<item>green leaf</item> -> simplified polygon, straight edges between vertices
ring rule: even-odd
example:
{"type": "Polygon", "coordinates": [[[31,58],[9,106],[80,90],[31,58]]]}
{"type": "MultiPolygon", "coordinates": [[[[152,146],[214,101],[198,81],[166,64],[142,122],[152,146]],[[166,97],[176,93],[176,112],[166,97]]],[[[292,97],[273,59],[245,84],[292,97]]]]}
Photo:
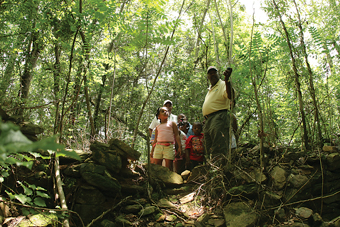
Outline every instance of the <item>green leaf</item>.
{"type": "Polygon", "coordinates": [[[41,197],[44,198],[49,198],[51,197],[47,194],[39,191],[36,191],[36,195],[41,197]]]}
{"type": "Polygon", "coordinates": [[[27,216],[31,214],[29,210],[25,208],[22,208],[22,214],[25,216],[27,216]]]}
{"type": "Polygon", "coordinates": [[[18,195],[14,195],[15,199],[16,199],[22,203],[23,204],[31,204],[29,203],[33,200],[31,198],[25,195],[21,194],[16,194],[18,195]]]}
{"type": "Polygon", "coordinates": [[[46,189],[39,186],[35,189],[38,191],[48,191],[46,189]]]}
{"type": "Polygon", "coordinates": [[[34,200],[34,204],[40,207],[46,207],[46,204],[44,200],[40,197],[36,197],[34,200]]]}
{"type": "Polygon", "coordinates": [[[16,182],[21,185],[21,186],[24,190],[24,193],[27,195],[32,195],[33,193],[33,191],[24,185],[22,182],[18,181],[16,182]]]}

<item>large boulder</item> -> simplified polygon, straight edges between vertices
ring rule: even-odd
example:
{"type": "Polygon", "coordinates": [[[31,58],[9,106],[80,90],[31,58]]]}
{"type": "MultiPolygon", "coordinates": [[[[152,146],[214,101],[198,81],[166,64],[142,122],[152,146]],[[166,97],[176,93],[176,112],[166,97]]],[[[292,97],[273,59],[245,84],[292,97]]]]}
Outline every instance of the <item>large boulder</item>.
{"type": "Polygon", "coordinates": [[[340,154],[338,153],[332,153],[326,156],[326,160],[327,166],[330,171],[334,171],[339,169],[340,167],[339,163],[340,159],[340,154]]]}
{"type": "Polygon", "coordinates": [[[275,166],[271,172],[270,173],[272,179],[273,185],[274,188],[278,190],[284,189],[283,188],[286,184],[286,176],[287,174],[285,170],[278,166],[275,166]]]}
{"type": "Polygon", "coordinates": [[[183,180],[181,176],[181,175],[178,174],[169,170],[167,167],[162,167],[164,166],[154,164],[150,164],[150,173],[151,177],[158,179],[164,183],[165,185],[174,186],[178,186],[183,184],[183,180]]]}
{"type": "Polygon", "coordinates": [[[80,173],[82,177],[87,183],[100,189],[106,191],[117,192],[117,193],[121,191],[121,186],[117,180],[111,176],[110,175],[106,170],[105,166],[97,165],[93,163],[83,163],[80,169],[80,173]]]}
{"type": "Polygon", "coordinates": [[[105,202],[106,199],[104,195],[101,191],[96,188],[92,186],[88,186],[84,185],[80,187],[79,190],[76,195],[76,203],[81,204],[95,205],[99,205],[105,202]]]}
{"type": "Polygon", "coordinates": [[[122,167],[122,160],[120,154],[119,156],[119,151],[115,150],[110,150],[108,145],[97,142],[94,142],[96,143],[91,144],[92,157],[94,161],[95,161],[101,165],[105,166],[106,168],[114,173],[119,173],[122,167]]]}
{"type": "Polygon", "coordinates": [[[125,153],[126,157],[131,160],[138,160],[141,155],[141,153],[134,149],[129,146],[123,142],[117,139],[112,139],[109,141],[109,145],[110,149],[115,150],[119,149],[120,150],[125,153]]]}

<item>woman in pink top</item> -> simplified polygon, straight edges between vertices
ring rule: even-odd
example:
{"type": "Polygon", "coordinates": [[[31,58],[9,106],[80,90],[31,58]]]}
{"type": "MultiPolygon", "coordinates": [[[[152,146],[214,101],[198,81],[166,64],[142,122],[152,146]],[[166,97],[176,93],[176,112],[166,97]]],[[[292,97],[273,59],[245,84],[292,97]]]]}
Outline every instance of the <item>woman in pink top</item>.
{"type": "MultiPolygon", "coordinates": [[[[174,140],[177,144],[181,144],[177,126],[175,122],[168,121],[169,113],[167,107],[158,108],[157,113],[158,118],[161,124],[156,127],[155,134],[155,138],[152,144],[154,148],[151,152],[151,156],[154,160],[156,164],[161,165],[164,158],[165,160],[165,166],[172,171],[173,169],[173,160],[175,159],[174,140]]],[[[182,151],[181,146],[179,146],[177,155],[181,155],[182,151]]]]}

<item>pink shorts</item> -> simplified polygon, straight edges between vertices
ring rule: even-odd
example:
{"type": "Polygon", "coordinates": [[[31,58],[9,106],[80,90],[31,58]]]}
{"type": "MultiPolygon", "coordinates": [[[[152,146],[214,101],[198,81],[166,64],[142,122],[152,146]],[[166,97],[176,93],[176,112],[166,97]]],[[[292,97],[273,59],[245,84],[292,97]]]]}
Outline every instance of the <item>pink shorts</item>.
{"type": "Polygon", "coordinates": [[[169,146],[162,145],[158,144],[156,144],[154,151],[153,158],[156,159],[163,159],[174,160],[175,158],[175,152],[173,144],[172,144],[169,146]]]}

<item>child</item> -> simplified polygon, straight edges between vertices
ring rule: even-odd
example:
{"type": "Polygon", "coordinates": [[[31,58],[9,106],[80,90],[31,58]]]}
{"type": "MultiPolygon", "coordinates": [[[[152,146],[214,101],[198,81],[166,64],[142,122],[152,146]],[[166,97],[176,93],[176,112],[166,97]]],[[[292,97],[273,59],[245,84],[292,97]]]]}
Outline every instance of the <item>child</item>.
{"type": "Polygon", "coordinates": [[[186,152],[186,164],[187,168],[192,169],[196,166],[203,164],[204,156],[203,137],[202,128],[202,124],[199,122],[195,122],[193,125],[192,130],[193,128],[194,135],[189,136],[189,137],[186,142],[186,148],[185,146],[186,152]]]}
{"type": "MultiPolygon", "coordinates": [[[[163,158],[165,160],[165,166],[172,171],[173,169],[173,161],[175,158],[175,153],[173,143],[174,145],[174,137],[177,144],[181,144],[179,134],[176,123],[172,121],[168,121],[169,113],[167,107],[158,108],[156,116],[158,115],[158,119],[159,119],[161,124],[156,127],[155,132],[155,138],[153,144],[154,148],[151,152],[151,157],[153,157],[155,164],[162,165],[163,158]]],[[[178,148],[178,155],[180,156],[182,152],[181,145],[178,148]]]]}
{"type": "MultiPolygon", "coordinates": [[[[182,150],[183,151],[185,150],[186,142],[187,137],[185,132],[181,129],[187,128],[189,127],[189,123],[186,121],[181,121],[181,122],[177,124],[180,138],[181,142],[181,146],[182,150]]],[[[185,152],[183,152],[181,156],[178,156],[176,153],[176,157],[174,163],[174,168],[176,173],[181,174],[185,169],[185,152]]],[[[176,143],[176,151],[178,151],[178,146],[176,143]]]]}

